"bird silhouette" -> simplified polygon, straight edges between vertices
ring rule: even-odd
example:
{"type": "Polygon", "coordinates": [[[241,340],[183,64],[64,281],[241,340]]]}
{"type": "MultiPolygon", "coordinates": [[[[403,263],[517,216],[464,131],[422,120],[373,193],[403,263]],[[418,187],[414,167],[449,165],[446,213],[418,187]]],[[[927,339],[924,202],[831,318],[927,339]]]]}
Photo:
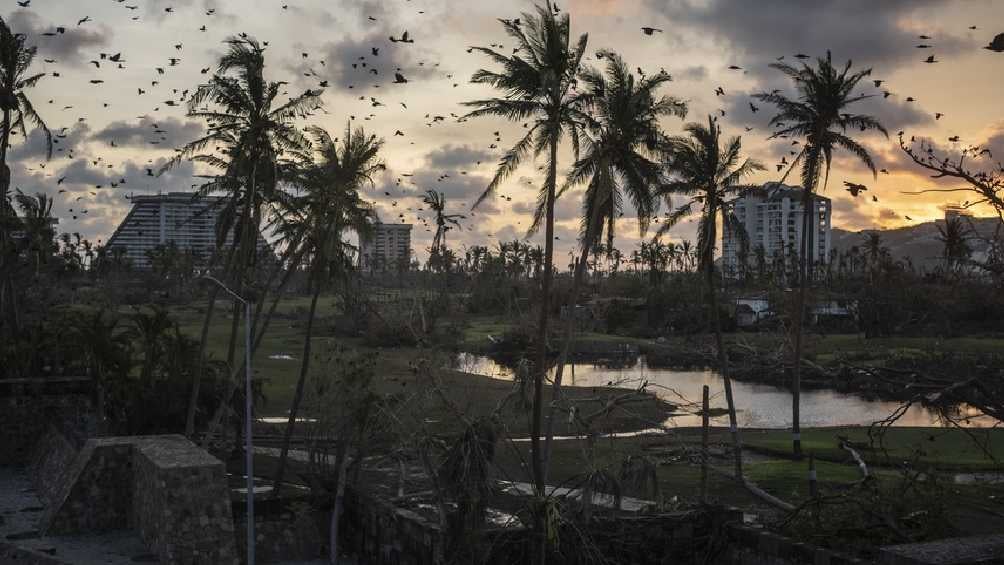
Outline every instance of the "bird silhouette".
{"type": "Polygon", "coordinates": [[[938,61],[936,60],[934,55],[932,55],[923,61],[926,63],[937,63],[938,61]]]}
{"type": "Polygon", "coordinates": [[[648,27],[642,27],[641,29],[645,35],[651,36],[655,32],[663,33],[663,29],[648,27]]]}
{"type": "Polygon", "coordinates": [[[854,183],[848,181],[844,181],[844,185],[847,187],[846,189],[852,196],[856,198],[861,192],[869,190],[866,185],[854,183]]]}
{"type": "Polygon", "coordinates": [[[1004,32],[996,35],[992,41],[986,46],[983,48],[999,53],[1004,52],[1004,32]]]}
{"type": "Polygon", "coordinates": [[[389,37],[389,40],[394,43],[399,43],[397,42],[406,43],[414,43],[414,40],[410,38],[408,30],[407,30],[402,33],[401,38],[396,38],[392,36],[389,37]]]}

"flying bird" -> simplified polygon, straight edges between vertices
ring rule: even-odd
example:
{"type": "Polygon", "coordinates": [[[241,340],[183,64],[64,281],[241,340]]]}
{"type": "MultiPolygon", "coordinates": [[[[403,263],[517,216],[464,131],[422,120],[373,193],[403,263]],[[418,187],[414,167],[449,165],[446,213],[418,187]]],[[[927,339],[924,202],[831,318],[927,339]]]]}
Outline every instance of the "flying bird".
{"type": "Polygon", "coordinates": [[[855,198],[862,192],[868,190],[866,185],[860,184],[844,181],[844,185],[848,188],[845,189],[855,198]]]}
{"type": "Polygon", "coordinates": [[[932,55],[923,61],[926,63],[937,63],[938,61],[936,60],[934,55],[932,55]]]}
{"type": "Polygon", "coordinates": [[[394,43],[400,42],[407,43],[414,43],[414,40],[410,38],[408,31],[404,31],[400,39],[390,36],[389,40],[394,43]]]}
{"type": "Polygon", "coordinates": [[[996,35],[992,41],[986,46],[983,48],[999,53],[1004,52],[1004,32],[996,35]]]}
{"type": "Polygon", "coordinates": [[[641,29],[645,35],[651,36],[655,32],[663,33],[663,29],[648,27],[642,27],[641,29]]]}

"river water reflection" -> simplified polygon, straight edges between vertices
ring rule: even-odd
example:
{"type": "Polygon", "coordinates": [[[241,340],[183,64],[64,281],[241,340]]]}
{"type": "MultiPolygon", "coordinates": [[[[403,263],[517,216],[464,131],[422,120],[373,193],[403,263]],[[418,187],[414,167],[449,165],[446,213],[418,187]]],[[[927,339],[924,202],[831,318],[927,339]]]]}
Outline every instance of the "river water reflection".
{"type": "MultiPolygon", "coordinates": [[[[563,382],[573,386],[601,386],[609,384],[625,387],[636,387],[646,380],[652,391],[674,404],[681,404],[681,397],[692,402],[700,402],[703,385],[709,385],[712,408],[725,408],[725,401],[722,380],[717,372],[709,370],[682,370],[648,367],[642,355],[634,362],[613,367],[590,363],[579,363],[565,368],[563,382]]],[[[802,425],[808,427],[848,425],[867,425],[887,417],[900,405],[896,402],[867,399],[857,395],[828,390],[803,390],[801,396],[802,425]]],[[[742,427],[771,428],[786,428],[791,426],[791,393],[785,389],[757,383],[733,381],[738,419],[742,427]]],[[[462,353],[456,359],[458,370],[504,379],[512,379],[513,370],[485,356],[462,353]]],[[[895,424],[899,426],[944,426],[935,411],[915,404],[895,424]]],[[[670,426],[700,426],[700,415],[685,413],[673,417],[666,423],[670,426]]],[[[986,417],[971,419],[967,424],[975,427],[992,424],[986,417]]],[[[728,425],[727,416],[711,418],[714,425],[728,425]]]]}

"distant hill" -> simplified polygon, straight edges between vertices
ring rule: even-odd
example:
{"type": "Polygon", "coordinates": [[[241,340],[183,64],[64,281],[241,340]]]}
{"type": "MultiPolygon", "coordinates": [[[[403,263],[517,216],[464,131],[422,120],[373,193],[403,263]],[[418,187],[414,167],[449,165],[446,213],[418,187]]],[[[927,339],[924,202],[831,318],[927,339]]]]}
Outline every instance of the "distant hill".
{"type": "MultiPolygon", "coordinates": [[[[831,239],[832,247],[843,252],[856,245],[860,247],[865,239],[865,235],[871,233],[879,233],[884,246],[888,247],[893,258],[898,259],[909,257],[917,268],[931,269],[939,264],[944,246],[939,240],[938,225],[944,226],[944,219],[894,229],[849,231],[833,227],[831,239]]],[[[994,217],[970,218],[975,232],[986,238],[992,236],[1000,220],[994,217]]],[[[974,250],[973,260],[985,260],[987,244],[979,239],[972,239],[969,246],[974,250]]]]}

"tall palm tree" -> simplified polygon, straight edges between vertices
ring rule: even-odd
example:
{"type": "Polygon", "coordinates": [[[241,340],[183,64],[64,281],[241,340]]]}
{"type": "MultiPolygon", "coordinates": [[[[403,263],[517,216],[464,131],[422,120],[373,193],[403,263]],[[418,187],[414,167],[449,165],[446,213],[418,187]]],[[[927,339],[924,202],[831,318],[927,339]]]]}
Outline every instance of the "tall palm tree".
{"type": "Polygon", "coordinates": [[[699,212],[697,255],[697,266],[705,275],[720,372],[722,376],[729,416],[733,445],[735,477],[742,479],[742,450],[728,360],[722,333],[714,260],[717,237],[717,225],[720,220],[724,232],[733,234],[745,245],[745,230],[728,205],[729,200],[754,188],[741,184],[748,176],[765,168],[758,161],[742,157],[741,137],[735,136],[723,142],[720,127],[714,117],[709,116],[707,125],[692,122],[684,128],[690,135],[671,138],[667,147],[668,165],[675,178],[666,185],[664,195],[681,195],[688,200],[675,209],[661,226],[659,233],[665,233],[681,220],[695,212],[699,212]]]}
{"type": "Polygon", "coordinates": [[[770,120],[770,126],[778,126],[771,138],[786,137],[802,137],[803,149],[791,164],[784,177],[800,165],[803,190],[801,251],[799,255],[799,286],[793,330],[795,334],[795,345],[793,353],[793,421],[792,426],[794,455],[801,457],[799,412],[800,408],[800,386],[806,294],[809,283],[807,272],[810,248],[809,236],[814,198],[821,177],[824,190],[827,184],[833,152],[838,149],[845,150],[862,162],[876,176],[876,167],[867,149],[847,134],[849,128],[862,131],[878,130],[888,137],[888,133],[879,121],[869,115],[849,113],[849,107],[873,95],[855,93],[858,83],[871,74],[871,68],[851,73],[852,62],[848,61],[842,70],[833,66],[831,53],[827,51],[826,57],[817,59],[815,68],[804,62],[798,67],[784,63],[772,63],[772,67],[782,72],[793,81],[797,94],[793,99],[780,92],[761,93],[754,96],[760,100],[775,105],[779,112],[770,120]]]}
{"type": "MultiPolygon", "coordinates": [[[[544,222],[544,246],[539,317],[535,349],[533,412],[531,422],[531,468],[536,498],[545,501],[545,476],[540,441],[542,417],[543,387],[547,365],[547,341],[553,271],[554,217],[557,183],[558,149],[566,134],[572,142],[573,155],[577,160],[583,116],[578,109],[578,96],[574,90],[588,39],[586,34],[581,35],[573,45],[568,12],[558,15],[548,0],[543,6],[537,5],[534,13],[523,13],[521,19],[500,20],[506,32],[515,42],[515,51],[511,53],[480,47],[474,48],[502,66],[501,71],[479,70],[472,77],[472,82],[489,85],[503,91],[505,96],[466,102],[473,109],[466,117],[494,116],[529,124],[527,132],[502,158],[494,177],[476,202],[475,207],[495,191],[500,184],[514,173],[531,152],[536,158],[546,153],[546,179],[537,199],[539,203],[530,232],[535,231],[544,222]]],[[[538,537],[538,560],[544,560],[543,507],[535,511],[535,532],[538,537]]]]}
{"type": "Polygon", "coordinates": [[[446,232],[454,228],[459,228],[459,221],[467,217],[459,214],[446,214],[446,198],[444,193],[433,190],[427,190],[423,197],[423,201],[435,215],[436,229],[432,245],[432,250],[441,250],[446,244],[446,232]]]}
{"type": "Polygon", "coordinates": [[[13,32],[4,20],[0,17],[0,110],[2,114],[2,123],[0,131],[0,272],[5,273],[0,283],[0,328],[6,327],[8,319],[13,333],[18,333],[19,317],[14,281],[14,264],[17,256],[13,253],[10,232],[16,228],[16,215],[10,193],[11,173],[6,161],[12,132],[18,132],[27,140],[28,124],[43,131],[47,160],[51,158],[53,143],[52,134],[24,91],[36,85],[46,73],[29,74],[36,52],[36,47],[25,45],[27,37],[23,34],[13,32]]]}
{"type": "MultiPolygon", "coordinates": [[[[659,204],[653,193],[664,181],[663,168],[657,156],[667,140],[659,121],[666,116],[686,117],[687,105],[677,98],[658,94],[658,90],[672,79],[666,72],[637,78],[618,54],[604,50],[596,55],[607,61],[605,72],[590,68],[580,74],[586,90],[580,99],[581,109],[588,113],[584,154],[574,164],[561,190],[562,194],[575,185],[586,184],[580,224],[580,252],[569,302],[569,312],[575,308],[585,274],[589,254],[595,251],[597,264],[600,255],[613,248],[617,219],[622,215],[625,196],[636,210],[640,234],[644,235],[659,204]]],[[[568,316],[563,344],[554,373],[552,399],[557,399],[560,392],[563,368],[570,349],[575,317],[568,316]]],[[[554,414],[556,403],[552,400],[545,431],[545,472],[552,439],[554,414]]]]}
{"type": "Polygon", "coordinates": [[[301,174],[298,184],[303,193],[286,198],[280,210],[277,232],[288,248],[298,250],[297,255],[305,257],[311,298],[307,321],[300,371],[288,417],[275,479],[275,489],[279,488],[282,482],[289,445],[302,399],[311,359],[311,342],[317,302],[320,293],[332,279],[345,276],[352,267],[352,248],[344,240],[345,232],[351,228],[363,237],[368,233],[375,216],[372,206],[363,200],[359,191],[366,184],[373,185],[373,176],[385,167],[378,157],[384,142],[360,128],[353,130],[349,123],[340,144],[320,127],[308,128],[315,140],[319,161],[301,174]]]}
{"type": "MultiPolygon", "coordinates": [[[[275,198],[277,185],[285,170],[284,154],[297,154],[309,150],[309,142],[295,122],[320,106],[320,91],[307,91],[282,103],[278,101],[286,89],[285,82],[268,81],[265,76],[264,47],[253,38],[231,38],[226,41],[227,51],[221,58],[213,78],[199,87],[189,100],[188,116],[207,121],[207,133],[186,145],[161,169],[160,174],[186,159],[221,171],[200,188],[199,195],[222,193],[224,198],[217,228],[217,247],[221,248],[230,236],[233,240],[225,266],[226,276],[237,281],[242,291],[247,279],[246,270],[253,264],[264,206],[275,198]]],[[[186,435],[194,433],[195,410],[204,364],[201,360],[193,382],[186,425],[186,435]]],[[[204,358],[215,302],[219,289],[213,286],[203,323],[200,345],[200,359],[204,358]]],[[[241,309],[235,303],[227,361],[232,367],[241,309]]],[[[230,404],[228,396],[220,406],[230,404]]]]}

